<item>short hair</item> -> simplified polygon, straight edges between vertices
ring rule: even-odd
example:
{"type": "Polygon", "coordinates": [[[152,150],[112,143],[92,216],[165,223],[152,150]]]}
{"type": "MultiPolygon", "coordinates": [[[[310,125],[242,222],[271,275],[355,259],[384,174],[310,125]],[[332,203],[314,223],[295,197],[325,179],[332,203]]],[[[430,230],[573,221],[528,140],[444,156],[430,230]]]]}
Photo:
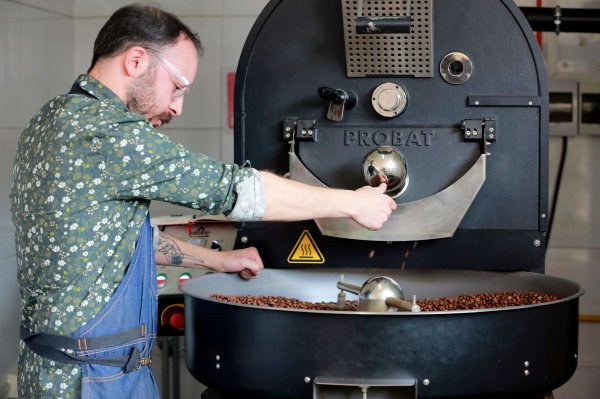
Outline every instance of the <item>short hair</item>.
{"type": "Polygon", "coordinates": [[[88,71],[92,69],[99,59],[115,55],[137,45],[159,51],[161,47],[174,44],[181,34],[185,35],[195,46],[200,54],[203,50],[201,42],[197,34],[192,32],[189,27],[173,14],[163,10],[157,5],[131,4],[121,8],[114,12],[99,32],[94,43],[92,62],[88,71]]]}

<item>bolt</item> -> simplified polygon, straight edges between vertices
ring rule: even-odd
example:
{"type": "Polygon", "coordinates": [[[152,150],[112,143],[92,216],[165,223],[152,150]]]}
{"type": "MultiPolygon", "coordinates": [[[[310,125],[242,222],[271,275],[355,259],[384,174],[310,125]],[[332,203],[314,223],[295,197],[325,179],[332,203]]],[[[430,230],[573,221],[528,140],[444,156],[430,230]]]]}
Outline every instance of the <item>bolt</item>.
{"type": "Polygon", "coordinates": [[[216,360],[219,361],[220,360],[220,356],[218,355],[216,355],[216,360]]]}
{"type": "Polygon", "coordinates": [[[495,137],[494,134],[489,134],[489,138],[492,139],[495,137]]]}
{"type": "Polygon", "coordinates": [[[529,376],[530,372],[529,374],[529,370],[525,370],[524,373],[525,376],[529,376]]]}
{"type": "Polygon", "coordinates": [[[533,103],[534,102],[530,101],[529,100],[528,105],[532,106],[530,105],[533,105],[533,103]]]}
{"type": "Polygon", "coordinates": [[[428,386],[430,385],[430,380],[428,379],[424,379],[423,381],[423,385],[428,386]]]}
{"type": "Polygon", "coordinates": [[[246,236],[242,236],[241,238],[241,242],[243,243],[247,243],[248,241],[248,237],[246,236]]]}
{"type": "Polygon", "coordinates": [[[525,367],[529,367],[529,362],[527,361],[525,361],[524,364],[525,367]]]}
{"type": "Polygon", "coordinates": [[[492,134],[495,130],[493,127],[490,127],[489,130],[492,134]]]}
{"type": "Polygon", "coordinates": [[[284,137],[286,138],[290,138],[291,135],[288,133],[286,133],[284,137]]]}
{"type": "Polygon", "coordinates": [[[477,130],[475,128],[473,131],[473,136],[477,136],[478,134],[477,130]]]}
{"type": "Polygon", "coordinates": [[[308,135],[311,136],[313,135],[313,130],[311,129],[308,130],[308,135]]]}
{"type": "Polygon", "coordinates": [[[475,105],[479,105],[481,103],[479,101],[475,101],[475,105]]]}
{"type": "Polygon", "coordinates": [[[542,213],[541,216],[542,218],[546,218],[546,214],[544,213],[542,213]]]}
{"type": "Polygon", "coordinates": [[[471,131],[469,130],[466,131],[466,136],[471,136],[471,131]]]}
{"type": "Polygon", "coordinates": [[[288,125],[285,129],[286,132],[289,132],[291,129],[288,125]]]}
{"type": "Polygon", "coordinates": [[[306,383],[310,383],[311,380],[310,377],[306,376],[304,379],[305,384],[306,383]]]}
{"type": "Polygon", "coordinates": [[[541,245],[541,241],[539,239],[535,239],[537,240],[534,240],[534,246],[539,247],[541,245]]]}
{"type": "Polygon", "coordinates": [[[220,369],[220,364],[217,363],[216,365],[216,369],[220,369]]]}
{"type": "Polygon", "coordinates": [[[307,132],[306,129],[302,129],[302,136],[306,136],[307,132]]]}

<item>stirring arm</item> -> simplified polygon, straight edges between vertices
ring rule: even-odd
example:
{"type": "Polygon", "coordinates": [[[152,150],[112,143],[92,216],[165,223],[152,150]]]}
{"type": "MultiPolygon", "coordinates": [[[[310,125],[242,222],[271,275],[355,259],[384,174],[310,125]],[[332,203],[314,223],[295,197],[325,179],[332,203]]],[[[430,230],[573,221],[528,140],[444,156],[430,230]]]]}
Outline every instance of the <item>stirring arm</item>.
{"type": "Polygon", "coordinates": [[[388,306],[392,306],[403,310],[406,310],[414,312],[420,312],[420,306],[415,303],[417,302],[411,302],[398,298],[390,297],[385,298],[385,302],[388,306]]]}

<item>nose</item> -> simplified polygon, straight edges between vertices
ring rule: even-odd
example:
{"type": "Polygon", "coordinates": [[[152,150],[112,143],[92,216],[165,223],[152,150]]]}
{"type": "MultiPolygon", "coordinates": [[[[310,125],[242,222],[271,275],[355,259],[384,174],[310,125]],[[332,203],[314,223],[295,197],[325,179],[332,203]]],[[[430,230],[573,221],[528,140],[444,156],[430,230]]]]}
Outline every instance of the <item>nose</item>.
{"type": "Polygon", "coordinates": [[[179,97],[172,100],[169,107],[170,112],[175,116],[179,116],[182,114],[184,97],[179,97]]]}

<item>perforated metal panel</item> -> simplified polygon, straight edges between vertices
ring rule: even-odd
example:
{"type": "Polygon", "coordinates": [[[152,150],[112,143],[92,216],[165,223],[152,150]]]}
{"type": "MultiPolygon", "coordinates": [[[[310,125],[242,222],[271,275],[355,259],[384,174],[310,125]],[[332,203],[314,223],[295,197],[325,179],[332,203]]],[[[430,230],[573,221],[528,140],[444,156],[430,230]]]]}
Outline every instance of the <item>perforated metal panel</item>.
{"type": "Polygon", "coordinates": [[[386,76],[394,76],[401,75],[419,77],[433,77],[433,51],[432,0],[341,0],[344,17],[344,28],[347,72],[347,77],[363,77],[371,75],[386,76]],[[361,15],[367,17],[377,18],[384,17],[411,17],[411,28],[410,33],[398,34],[357,34],[355,27],[356,16],[361,15]]]}

